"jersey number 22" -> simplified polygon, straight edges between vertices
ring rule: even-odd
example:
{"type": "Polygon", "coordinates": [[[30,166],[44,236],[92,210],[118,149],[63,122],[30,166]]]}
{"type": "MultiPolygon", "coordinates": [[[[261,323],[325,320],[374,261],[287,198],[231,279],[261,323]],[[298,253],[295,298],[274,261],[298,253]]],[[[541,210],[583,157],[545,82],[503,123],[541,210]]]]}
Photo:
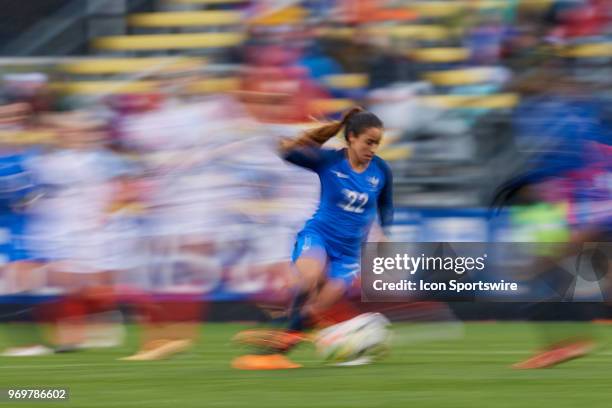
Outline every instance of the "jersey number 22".
{"type": "Polygon", "coordinates": [[[346,211],[357,213],[364,213],[364,207],[368,201],[368,194],[362,193],[346,189],[342,189],[343,192],[347,200],[348,201],[340,206],[346,211]]]}

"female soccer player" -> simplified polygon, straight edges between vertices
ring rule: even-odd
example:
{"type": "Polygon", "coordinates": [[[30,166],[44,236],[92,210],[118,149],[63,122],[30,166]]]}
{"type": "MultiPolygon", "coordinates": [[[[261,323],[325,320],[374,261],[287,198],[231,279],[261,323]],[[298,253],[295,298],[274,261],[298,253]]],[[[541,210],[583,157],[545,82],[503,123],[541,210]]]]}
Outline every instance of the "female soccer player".
{"type": "Polygon", "coordinates": [[[303,339],[299,333],[308,321],[320,314],[340,300],[348,287],[359,274],[360,246],[365,240],[378,215],[378,221],[383,230],[391,224],[393,216],[392,189],[392,176],[388,165],[375,154],[381,142],[384,124],[375,115],[356,107],[347,113],[340,122],[334,122],[305,133],[296,140],[284,140],[280,145],[281,156],[289,162],[318,173],[321,184],[320,202],[317,211],[298,234],[292,257],[292,262],[300,277],[298,290],[289,315],[289,330],[268,338],[252,341],[243,338],[245,343],[266,344],[268,353],[263,355],[247,355],[234,360],[233,367],[243,369],[295,368],[299,366],[282,355],[303,339]],[[343,128],[347,147],[339,150],[323,149],[322,145],[343,128]]]}

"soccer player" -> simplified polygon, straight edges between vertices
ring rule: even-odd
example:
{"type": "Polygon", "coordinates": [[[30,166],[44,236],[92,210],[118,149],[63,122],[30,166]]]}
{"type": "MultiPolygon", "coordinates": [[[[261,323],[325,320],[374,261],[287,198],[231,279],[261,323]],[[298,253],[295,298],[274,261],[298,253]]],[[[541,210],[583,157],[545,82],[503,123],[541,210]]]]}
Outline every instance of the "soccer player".
{"type": "MultiPolygon", "coordinates": [[[[612,174],[612,146],[605,144],[591,142],[586,144],[581,155],[585,158],[583,167],[563,176],[563,180],[568,191],[568,219],[571,230],[570,246],[557,257],[576,257],[576,265],[579,265],[581,256],[575,253],[585,243],[598,246],[598,243],[605,243],[600,250],[606,251],[612,238],[612,184],[608,182],[612,174]]],[[[513,365],[516,369],[536,369],[549,367],[587,355],[596,348],[596,337],[589,326],[585,326],[579,333],[576,328],[559,340],[559,334],[543,325],[541,329],[547,338],[547,344],[532,356],[513,365]]],[[[544,303],[533,306],[533,318],[553,318],[565,320],[569,318],[579,318],[586,321],[605,313],[605,308],[595,301],[591,304],[578,302],[557,304],[544,303]]],[[[608,264],[593,254],[583,256],[589,258],[594,274],[599,276],[598,286],[603,300],[609,299],[610,295],[608,264]]]]}
{"type": "Polygon", "coordinates": [[[383,230],[391,224],[393,217],[392,186],[392,176],[389,166],[379,157],[375,155],[383,136],[383,124],[377,116],[360,108],[353,108],[338,122],[334,122],[307,132],[295,140],[283,140],[280,144],[281,155],[286,161],[317,173],[321,184],[319,208],[298,234],[292,256],[292,262],[300,277],[296,295],[289,313],[289,326],[287,331],[260,334],[248,332],[238,336],[238,341],[258,345],[264,352],[258,355],[245,355],[234,360],[233,367],[240,369],[276,369],[295,368],[300,367],[283,355],[305,338],[301,333],[311,322],[340,300],[353,281],[359,276],[360,246],[366,239],[378,215],[378,221],[383,230]],[[343,129],[347,147],[339,150],[323,149],[322,145],[343,129]]]}
{"type": "MultiPolygon", "coordinates": [[[[500,202],[511,205],[542,202],[554,205],[562,215],[556,222],[562,228],[552,229],[553,234],[539,232],[532,239],[541,242],[558,242],[557,251],[546,255],[545,261],[534,262],[534,273],[542,275],[563,276],[556,265],[560,261],[575,263],[577,270],[583,257],[579,252],[584,243],[608,243],[612,234],[612,212],[611,205],[612,189],[608,181],[612,171],[612,150],[610,146],[610,128],[606,123],[601,101],[581,93],[580,83],[569,77],[563,77],[552,88],[548,87],[541,91],[541,95],[524,100],[515,112],[515,121],[518,132],[517,146],[526,146],[525,152],[530,152],[529,169],[500,189],[500,202]]],[[[577,331],[573,325],[566,331],[547,324],[536,326],[545,338],[545,345],[532,356],[513,365],[516,369],[536,369],[550,367],[588,354],[596,347],[591,325],[584,325],[577,331]]],[[[555,321],[573,319],[589,320],[601,314],[601,304],[577,302],[554,303],[542,301],[528,305],[529,318],[533,321],[555,321]]],[[[578,281],[583,279],[577,274],[569,283],[568,287],[563,287],[564,281],[556,278],[559,285],[558,292],[568,296],[575,296],[578,281]]],[[[594,256],[591,260],[594,273],[607,276],[607,265],[601,265],[594,256]]],[[[600,283],[605,289],[609,278],[603,277],[600,283]]],[[[601,294],[603,299],[607,299],[607,288],[601,294]]]]}

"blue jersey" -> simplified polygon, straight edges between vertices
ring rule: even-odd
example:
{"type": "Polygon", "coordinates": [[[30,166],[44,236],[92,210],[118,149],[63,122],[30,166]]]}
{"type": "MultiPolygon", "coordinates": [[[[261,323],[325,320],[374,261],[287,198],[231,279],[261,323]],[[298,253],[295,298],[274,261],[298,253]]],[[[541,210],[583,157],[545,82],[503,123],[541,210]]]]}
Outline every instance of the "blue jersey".
{"type": "Polygon", "coordinates": [[[21,152],[0,152],[0,211],[7,212],[13,212],[12,207],[27,199],[35,191],[36,187],[34,181],[34,177],[28,169],[26,164],[29,158],[34,157],[35,151],[25,151],[21,152]]]}
{"type": "Polygon", "coordinates": [[[0,246],[0,255],[10,261],[26,260],[33,258],[26,248],[24,240],[24,229],[29,217],[22,206],[35,195],[39,186],[36,184],[34,175],[29,171],[28,161],[37,154],[35,150],[26,150],[22,151],[6,151],[0,152],[0,229],[5,239],[1,239],[0,246]]]}
{"type": "Polygon", "coordinates": [[[360,173],[353,170],[347,158],[346,150],[314,149],[293,150],[284,157],[289,162],[311,170],[318,174],[321,183],[320,204],[315,214],[305,225],[304,230],[311,230],[323,237],[326,243],[339,253],[355,255],[359,253],[361,243],[366,239],[370,228],[377,216],[383,228],[390,226],[393,218],[392,185],[392,176],[388,165],[380,158],[375,156],[366,169],[360,173]]]}

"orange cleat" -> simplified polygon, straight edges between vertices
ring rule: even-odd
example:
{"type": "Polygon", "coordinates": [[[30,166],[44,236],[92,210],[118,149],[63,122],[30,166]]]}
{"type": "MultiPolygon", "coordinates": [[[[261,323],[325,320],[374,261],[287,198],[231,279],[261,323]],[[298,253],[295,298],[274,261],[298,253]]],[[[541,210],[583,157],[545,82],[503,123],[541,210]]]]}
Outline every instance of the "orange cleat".
{"type": "Polygon", "coordinates": [[[591,341],[581,341],[558,347],[538,354],[524,361],[514,364],[512,367],[516,369],[531,369],[548,368],[567,361],[587,355],[595,349],[595,343],[591,341]]]}
{"type": "Polygon", "coordinates": [[[303,366],[290,360],[285,356],[281,354],[270,354],[268,355],[246,355],[235,358],[231,364],[233,368],[241,370],[274,370],[293,369],[302,367],[303,366]]]}

